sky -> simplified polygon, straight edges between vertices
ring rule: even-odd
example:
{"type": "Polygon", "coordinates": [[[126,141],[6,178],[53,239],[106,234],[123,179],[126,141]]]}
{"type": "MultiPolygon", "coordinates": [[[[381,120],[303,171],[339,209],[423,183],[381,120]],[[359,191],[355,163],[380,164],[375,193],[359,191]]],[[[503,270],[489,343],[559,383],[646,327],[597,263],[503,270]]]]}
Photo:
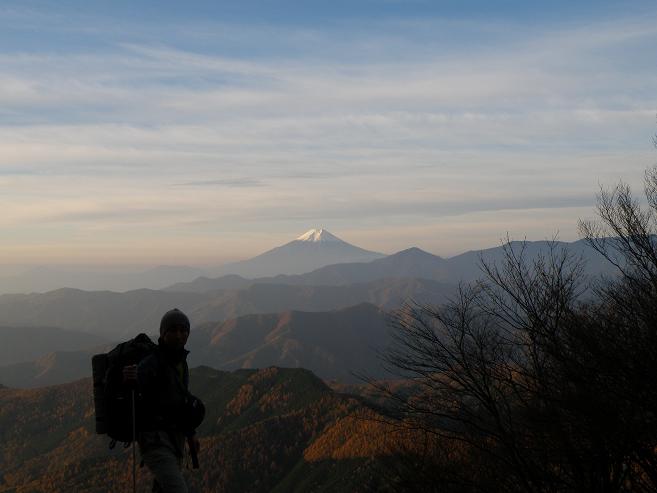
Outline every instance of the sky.
{"type": "Polygon", "coordinates": [[[0,267],[47,265],[215,265],[250,257],[294,239],[310,228],[325,228],[346,241],[385,254],[413,246],[444,256],[497,245],[508,234],[516,238],[577,240],[577,219],[594,217],[595,192],[623,180],[639,191],[644,170],[657,163],[652,137],[657,130],[657,3],[653,1],[550,1],[337,0],[327,1],[260,0],[184,2],[152,1],[7,1],[0,8],[0,267]]]}

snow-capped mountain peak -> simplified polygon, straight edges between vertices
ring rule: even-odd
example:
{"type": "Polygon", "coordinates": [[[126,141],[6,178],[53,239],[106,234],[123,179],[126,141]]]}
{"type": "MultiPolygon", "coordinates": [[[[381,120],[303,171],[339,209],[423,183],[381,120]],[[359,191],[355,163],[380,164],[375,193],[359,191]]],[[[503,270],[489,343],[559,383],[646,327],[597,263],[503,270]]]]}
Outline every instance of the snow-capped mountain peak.
{"type": "Polygon", "coordinates": [[[325,229],[311,229],[299,237],[298,236],[297,241],[316,242],[329,242],[333,241],[340,242],[343,241],[333,235],[325,229]]]}
{"type": "Polygon", "coordinates": [[[342,263],[365,262],[384,257],[383,254],[366,250],[350,244],[340,239],[324,229],[311,229],[296,239],[267,251],[253,258],[225,266],[218,272],[222,275],[229,274],[235,274],[249,278],[255,278],[282,274],[295,275],[309,272],[328,265],[342,263]]]}

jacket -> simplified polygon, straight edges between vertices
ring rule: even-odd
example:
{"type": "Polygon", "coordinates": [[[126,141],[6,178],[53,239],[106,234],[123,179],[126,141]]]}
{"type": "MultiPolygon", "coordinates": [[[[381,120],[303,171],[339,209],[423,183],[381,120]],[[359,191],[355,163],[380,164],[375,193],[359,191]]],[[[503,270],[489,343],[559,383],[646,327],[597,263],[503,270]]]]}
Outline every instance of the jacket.
{"type": "Polygon", "coordinates": [[[189,382],[189,370],[186,359],[189,352],[184,350],[174,355],[160,344],[153,352],[139,363],[137,371],[137,378],[140,400],[138,419],[140,423],[139,427],[141,431],[173,431],[182,432],[189,436],[193,435],[194,431],[186,426],[186,411],[191,395],[188,390],[189,382]]]}

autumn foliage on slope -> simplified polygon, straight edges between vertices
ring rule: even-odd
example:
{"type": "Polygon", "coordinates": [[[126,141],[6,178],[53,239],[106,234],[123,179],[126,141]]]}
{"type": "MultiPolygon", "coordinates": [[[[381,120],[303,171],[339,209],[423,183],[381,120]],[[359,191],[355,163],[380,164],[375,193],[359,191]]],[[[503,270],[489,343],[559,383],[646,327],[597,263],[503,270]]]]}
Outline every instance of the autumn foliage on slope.
{"type": "MultiPolygon", "coordinates": [[[[380,484],[380,458],[391,454],[392,436],[386,430],[386,424],[358,398],[334,392],[308,370],[273,368],[227,372],[202,367],[192,370],[192,391],[204,399],[208,416],[199,430],[201,444],[200,471],[186,470],[188,481],[203,492],[385,491],[385,485],[380,484]]],[[[107,437],[95,435],[91,380],[85,379],[70,384],[31,390],[0,389],[0,441],[3,445],[0,454],[0,491],[26,492],[88,492],[127,491],[131,488],[131,454],[120,446],[109,452],[107,437]]],[[[138,470],[138,491],[150,491],[151,477],[145,468],[138,470]]]]}

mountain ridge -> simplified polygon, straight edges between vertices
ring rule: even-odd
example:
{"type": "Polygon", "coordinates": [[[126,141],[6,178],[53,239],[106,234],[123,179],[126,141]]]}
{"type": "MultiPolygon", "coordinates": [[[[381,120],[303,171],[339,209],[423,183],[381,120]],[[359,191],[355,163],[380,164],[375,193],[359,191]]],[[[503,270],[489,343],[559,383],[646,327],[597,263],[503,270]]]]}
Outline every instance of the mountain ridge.
{"type": "MultiPolygon", "coordinates": [[[[377,488],[380,465],[376,456],[390,453],[385,446],[386,428],[360,398],[334,392],[308,370],[275,368],[222,372],[205,366],[191,369],[191,391],[206,403],[206,418],[197,433],[201,443],[200,458],[202,474],[183,470],[193,490],[215,491],[219,484],[224,491],[258,492],[273,491],[299,492],[309,491],[340,492],[390,491],[377,488]],[[346,434],[367,437],[353,443],[345,439],[346,434]]],[[[91,378],[86,378],[69,384],[32,390],[0,389],[0,439],[3,444],[0,454],[0,491],[38,491],[44,493],[59,491],[82,491],[93,493],[129,490],[131,485],[130,451],[120,447],[108,451],[106,437],[95,435],[91,378]]],[[[151,476],[146,468],[137,470],[138,491],[150,489],[151,476]]]]}
{"type": "MultiPolygon", "coordinates": [[[[306,273],[293,275],[280,275],[251,279],[238,279],[241,285],[264,283],[271,283],[295,285],[314,285],[335,286],[366,282],[387,278],[418,278],[455,284],[474,281],[482,276],[480,265],[481,260],[490,263],[499,263],[504,257],[504,245],[481,250],[471,250],[449,258],[444,258],[425,251],[417,247],[411,247],[384,257],[365,262],[355,262],[327,265],[306,273]]],[[[528,259],[547,253],[551,245],[557,248],[566,248],[575,255],[579,255],[585,260],[587,273],[593,275],[612,273],[613,267],[583,240],[570,243],[546,241],[514,241],[509,244],[517,253],[523,247],[528,259]]],[[[213,279],[204,279],[203,283],[196,281],[180,283],[164,288],[165,290],[194,291],[202,292],[213,289],[214,284],[226,286],[232,281],[223,277],[213,279]]]]}
{"type": "MultiPolygon", "coordinates": [[[[346,308],[320,312],[286,310],[278,313],[248,314],[217,323],[208,322],[192,329],[187,347],[190,351],[189,362],[191,366],[205,365],[222,370],[250,369],[272,366],[308,369],[322,378],[350,383],[355,381],[354,372],[364,372],[379,377],[386,375],[378,359],[378,352],[390,343],[389,326],[389,313],[370,303],[361,303],[346,308]]],[[[74,351],[55,351],[29,362],[0,366],[0,382],[14,388],[34,388],[69,382],[89,374],[91,356],[95,353],[109,351],[114,344],[74,351]]]]}
{"type": "Polygon", "coordinates": [[[123,339],[139,332],[146,332],[158,327],[161,314],[175,306],[187,313],[194,325],[206,322],[217,322],[249,313],[279,312],[289,309],[324,311],[348,306],[365,301],[371,302],[387,309],[397,308],[411,296],[425,301],[434,300],[438,303],[453,291],[453,286],[435,281],[412,279],[381,280],[365,283],[358,283],[348,286],[321,286],[254,284],[245,289],[212,291],[203,293],[138,290],[122,293],[98,291],[92,292],[65,288],[42,294],[14,295],[0,295],[0,324],[8,326],[40,326],[48,325],[95,334],[109,340],[123,339]]]}
{"type": "Polygon", "coordinates": [[[161,289],[177,282],[191,281],[199,277],[216,277],[220,275],[239,274],[248,277],[262,277],[281,273],[292,274],[303,273],[328,264],[341,262],[369,260],[382,257],[383,254],[366,250],[348,243],[322,228],[310,230],[290,242],[270,249],[252,258],[213,268],[204,268],[179,265],[161,265],[136,272],[94,267],[90,268],[34,267],[20,274],[0,277],[0,294],[33,293],[42,293],[64,287],[87,290],[100,290],[104,289],[123,292],[141,288],[154,289],[161,289]]]}

